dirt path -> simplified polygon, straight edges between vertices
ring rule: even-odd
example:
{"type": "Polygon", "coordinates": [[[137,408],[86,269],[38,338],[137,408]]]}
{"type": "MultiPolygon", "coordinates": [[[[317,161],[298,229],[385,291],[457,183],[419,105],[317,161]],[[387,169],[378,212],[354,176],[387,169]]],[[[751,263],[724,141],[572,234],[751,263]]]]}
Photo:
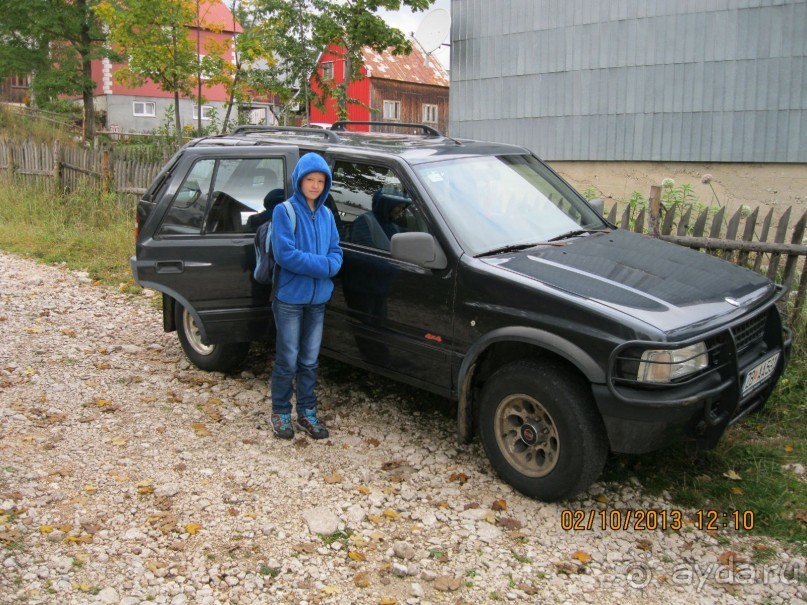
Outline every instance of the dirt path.
{"type": "Polygon", "coordinates": [[[700,201],[705,204],[716,203],[733,209],[746,204],[752,209],[759,206],[784,210],[791,205],[807,209],[807,164],[723,164],[628,162],[551,162],[552,166],[580,192],[592,187],[609,207],[611,201],[628,199],[634,191],[640,192],[645,198],[649,197],[651,185],[661,185],[664,178],[672,178],[677,186],[689,184],[700,201]],[[712,174],[711,186],[700,181],[705,174],[712,174]]]}

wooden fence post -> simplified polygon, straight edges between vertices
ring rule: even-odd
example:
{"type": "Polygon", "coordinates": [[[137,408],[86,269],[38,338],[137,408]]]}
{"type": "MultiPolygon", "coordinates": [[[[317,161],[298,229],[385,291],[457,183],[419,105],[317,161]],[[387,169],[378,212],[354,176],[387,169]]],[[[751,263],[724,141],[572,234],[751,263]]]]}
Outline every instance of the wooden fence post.
{"type": "Polygon", "coordinates": [[[10,142],[7,149],[8,159],[8,172],[12,177],[16,171],[15,161],[14,146],[13,142],[10,142]]]}
{"type": "Polygon", "coordinates": [[[653,237],[658,237],[659,233],[660,213],[661,201],[660,203],[661,191],[661,186],[652,185],[651,188],[649,201],[650,209],[648,221],[648,230],[653,237]]]}
{"type": "Polygon", "coordinates": [[[53,175],[54,191],[57,195],[61,195],[62,191],[62,180],[61,147],[60,142],[57,138],[53,144],[52,152],[53,158],[53,175]]]}
{"type": "Polygon", "coordinates": [[[107,193],[112,190],[114,183],[113,165],[112,158],[112,153],[110,147],[105,147],[102,152],[102,171],[102,187],[104,192],[107,193]]]}

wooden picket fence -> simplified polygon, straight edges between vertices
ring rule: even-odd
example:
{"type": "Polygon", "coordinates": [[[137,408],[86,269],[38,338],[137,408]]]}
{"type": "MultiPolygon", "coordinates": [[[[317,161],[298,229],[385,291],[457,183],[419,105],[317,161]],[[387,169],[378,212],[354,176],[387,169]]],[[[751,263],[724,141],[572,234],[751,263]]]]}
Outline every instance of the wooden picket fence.
{"type": "Polygon", "coordinates": [[[152,159],[144,158],[122,148],[92,148],[62,144],[58,140],[49,145],[30,141],[12,141],[0,139],[0,171],[4,170],[19,178],[45,182],[55,194],[89,187],[104,192],[139,195],[143,193],[168,158],[152,159]]]}
{"type": "MultiPolygon", "coordinates": [[[[691,205],[666,208],[660,201],[660,187],[651,187],[649,206],[637,209],[628,204],[611,206],[607,213],[609,221],[623,228],[700,250],[764,274],[789,290],[784,309],[794,324],[805,322],[803,311],[807,289],[805,230],[807,212],[804,208],[764,209],[759,207],[750,212],[739,210],[730,213],[725,207],[696,210],[691,205]]],[[[135,196],[143,193],[168,158],[144,158],[121,147],[96,149],[54,143],[49,145],[0,139],[0,171],[6,170],[19,178],[45,180],[52,190],[59,193],[89,186],[103,191],[135,196]]]]}

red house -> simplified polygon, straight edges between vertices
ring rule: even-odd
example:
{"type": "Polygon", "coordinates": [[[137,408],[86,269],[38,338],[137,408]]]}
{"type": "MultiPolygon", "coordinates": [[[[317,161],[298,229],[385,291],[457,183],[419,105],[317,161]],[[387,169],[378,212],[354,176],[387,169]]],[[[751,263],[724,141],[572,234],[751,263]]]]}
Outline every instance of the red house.
{"type": "MultiPolygon", "coordinates": [[[[365,66],[360,73],[365,77],[348,85],[348,97],[358,103],[348,103],[348,118],[354,121],[377,121],[427,124],[445,133],[448,124],[449,77],[439,60],[428,57],[414,44],[415,48],[409,56],[395,56],[386,51],[380,54],[366,47],[362,52],[365,66]]],[[[338,46],[330,46],[320,57],[317,68],[323,79],[332,81],[335,87],[344,82],[345,72],[344,52],[338,46]]],[[[312,105],[310,112],[311,123],[332,123],[337,121],[337,100],[328,98],[323,111],[312,105]]],[[[313,78],[310,85],[317,94],[320,90],[313,78]]]]}

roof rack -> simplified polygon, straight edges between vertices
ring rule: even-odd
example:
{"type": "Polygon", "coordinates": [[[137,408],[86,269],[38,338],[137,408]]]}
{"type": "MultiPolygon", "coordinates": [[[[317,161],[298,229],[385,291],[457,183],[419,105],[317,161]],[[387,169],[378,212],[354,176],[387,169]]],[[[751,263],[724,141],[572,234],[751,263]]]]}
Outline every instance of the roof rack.
{"type": "Polygon", "coordinates": [[[310,134],[319,135],[332,142],[340,142],[339,137],[333,132],[326,129],[311,127],[278,126],[274,125],[242,125],[232,129],[231,135],[241,135],[250,133],[265,132],[289,132],[295,134],[310,134]]]}
{"type": "Polygon", "coordinates": [[[435,137],[443,137],[443,134],[434,128],[424,124],[375,121],[336,121],[331,127],[331,131],[339,131],[343,132],[347,131],[347,126],[351,125],[378,126],[400,128],[410,128],[421,129],[424,135],[435,137]]]}

